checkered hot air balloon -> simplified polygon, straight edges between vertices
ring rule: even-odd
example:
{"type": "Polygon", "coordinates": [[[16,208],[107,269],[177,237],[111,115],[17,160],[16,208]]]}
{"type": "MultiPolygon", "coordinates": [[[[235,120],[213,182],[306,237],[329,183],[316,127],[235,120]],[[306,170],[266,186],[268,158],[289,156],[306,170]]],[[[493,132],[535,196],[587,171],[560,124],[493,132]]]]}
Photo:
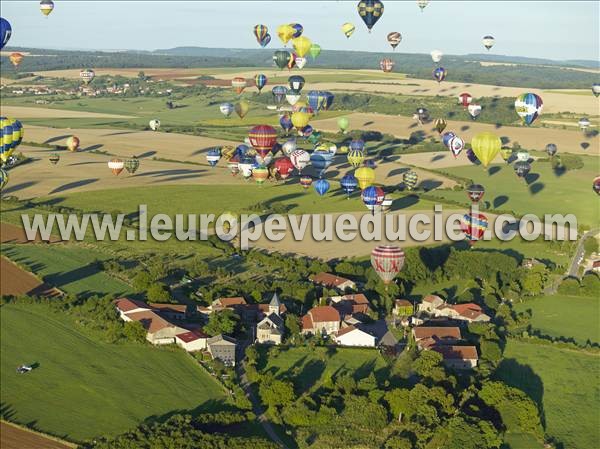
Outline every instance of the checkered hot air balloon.
{"type": "Polygon", "coordinates": [[[292,151],[289,157],[291,162],[297,170],[301,173],[303,169],[307,166],[310,161],[310,155],[306,151],[299,149],[292,151]]]}
{"type": "Polygon", "coordinates": [[[134,174],[138,169],[140,165],[140,163],[139,159],[135,156],[131,158],[126,160],[124,166],[126,170],[129,174],[134,174]]]}
{"type": "Polygon", "coordinates": [[[418,182],[418,177],[417,173],[411,170],[412,171],[405,172],[403,175],[403,182],[407,190],[413,190],[416,186],[418,182]]]}
{"type": "Polygon", "coordinates": [[[381,17],[384,11],[384,6],[382,2],[378,0],[361,0],[357,6],[358,13],[361,18],[367,27],[370,34],[373,27],[381,17]]]}
{"type": "Polygon", "coordinates": [[[482,239],[486,230],[488,226],[488,220],[486,216],[482,214],[476,213],[468,213],[463,216],[461,223],[461,230],[465,235],[470,245],[475,244],[478,240],[482,239]]]}
{"type": "Polygon", "coordinates": [[[403,267],[405,259],[404,251],[398,247],[390,245],[381,245],[374,248],[371,254],[371,264],[373,268],[385,285],[390,284],[403,267]]]}

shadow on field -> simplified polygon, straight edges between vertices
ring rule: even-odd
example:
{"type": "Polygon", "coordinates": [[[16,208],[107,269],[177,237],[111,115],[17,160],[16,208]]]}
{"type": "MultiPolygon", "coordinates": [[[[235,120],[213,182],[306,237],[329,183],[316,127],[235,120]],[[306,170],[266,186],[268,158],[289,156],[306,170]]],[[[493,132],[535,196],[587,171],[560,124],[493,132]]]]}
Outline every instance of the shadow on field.
{"type": "Polygon", "coordinates": [[[106,136],[110,136],[121,135],[133,134],[134,132],[134,131],[119,131],[121,132],[117,132],[106,134],[106,136]]]}
{"type": "Polygon", "coordinates": [[[421,182],[418,187],[426,192],[437,188],[441,186],[443,184],[441,181],[432,179],[426,179],[421,182]]]}
{"type": "Polygon", "coordinates": [[[85,179],[65,184],[56,188],[50,192],[49,193],[49,194],[53,194],[80,187],[91,184],[98,181],[100,179],[98,178],[87,178],[89,179],[85,179]]]}
{"type": "Polygon", "coordinates": [[[412,195],[407,195],[400,198],[394,200],[390,209],[391,211],[395,211],[407,208],[417,204],[420,200],[419,196],[414,194],[410,194],[412,195]]]}
{"type": "Polygon", "coordinates": [[[589,148],[590,144],[587,142],[582,142],[580,145],[580,146],[583,150],[587,150],[589,148]]]}
{"type": "Polygon", "coordinates": [[[501,170],[501,167],[499,166],[493,166],[488,169],[488,174],[491,176],[497,173],[501,170]]]}
{"type": "Polygon", "coordinates": [[[86,165],[101,164],[105,164],[105,162],[95,161],[90,161],[86,162],[82,162],[67,164],[67,166],[77,166],[86,165]]]}
{"type": "Polygon", "coordinates": [[[525,180],[527,184],[527,185],[531,185],[537,181],[540,177],[541,176],[537,173],[530,173],[525,176],[525,180]]]}
{"type": "Polygon", "coordinates": [[[446,154],[438,154],[431,158],[430,162],[435,162],[446,158],[446,154]]]}
{"type": "Polygon", "coordinates": [[[13,185],[5,188],[1,190],[3,194],[7,194],[16,192],[20,190],[28,188],[34,185],[38,184],[38,181],[29,181],[13,185]]]}
{"type": "Polygon", "coordinates": [[[105,145],[102,144],[96,144],[83,148],[80,149],[79,152],[93,151],[101,148],[105,145]]]}
{"type": "Polygon", "coordinates": [[[507,203],[509,199],[509,197],[505,195],[501,195],[494,198],[493,202],[493,206],[494,208],[498,208],[507,203]]]}
{"type": "Polygon", "coordinates": [[[201,148],[203,149],[196,150],[191,153],[190,152],[190,156],[194,156],[197,155],[202,154],[208,151],[210,149],[215,147],[207,147],[205,148],[201,148]]]}
{"type": "Polygon", "coordinates": [[[387,178],[392,177],[397,175],[401,175],[406,172],[410,171],[410,168],[406,167],[402,167],[404,168],[399,168],[392,170],[388,173],[387,178]]]}
{"type": "Polygon", "coordinates": [[[184,175],[189,175],[198,174],[206,172],[206,170],[200,169],[173,169],[171,170],[159,170],[141,173],[133,175],[132,177],[149,177],[147,176],[156,177],[162,177],[184,175]]]}
{"type": "Polygon", "coordinates": [[[540,182],[536,182],[529,186],[530,193],[533,195],[537,194],[545,188],[545,184],[540,182]]]}
{"type": "Polygon", "coordinates": [[[56,136],[48,139],[43,143],[47,144],[53,143],[67,138],[68,138],[72,136],[72,134],[68,134],[66,135],[56,136]]]}
{"type": "Polygon", "coordinates": [[[141,154],[136,157],[139,159],[146,158],[152,156],[153,156],[158,153],[155,151],[148,151],[146,152],[141,154]]]}

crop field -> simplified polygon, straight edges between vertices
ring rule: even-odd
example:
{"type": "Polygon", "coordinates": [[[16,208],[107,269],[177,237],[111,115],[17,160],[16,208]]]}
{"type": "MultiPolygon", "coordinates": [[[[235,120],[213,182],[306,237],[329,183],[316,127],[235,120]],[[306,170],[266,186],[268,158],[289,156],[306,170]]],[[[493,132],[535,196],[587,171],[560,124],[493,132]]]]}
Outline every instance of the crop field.
{"type": "Polygon", "coordinates": [[[1,315],[2,386],[3,417],[19,423],[26,423],[38,430],[72,441],[82,441],[98,436],[112,436],[128,430],[146,420],[163,419],[175,410],[192,414],[204,410],[218,410],[225,396],[221,387],[190,358],[182,353],[130,344],[113,345],[101,342],[95,336],[82,333],[74,322],[66,316],[58,314],[43,305],[21,305],[11,304],[3,306],[1,315]],[[25,375],[15,374],[15,368],[23,363],[36,365],[33,371],[25,375]]]}
{"type": "Polygon", "coordinates": [[[600,419],[600,412],[597,407],[600,396],[600,386],[591,379],[597,379],[600,374],[600,359],[599,355],[548,346],[509,340],[504,355],[505,359],[502,363],[497,374],[499,378],[529,394],[542,408],[545,419],[547,433],[563,444],[566,449],[588,449],[595,446],[600,439],[600,431],[597,425],[600,419]]]}

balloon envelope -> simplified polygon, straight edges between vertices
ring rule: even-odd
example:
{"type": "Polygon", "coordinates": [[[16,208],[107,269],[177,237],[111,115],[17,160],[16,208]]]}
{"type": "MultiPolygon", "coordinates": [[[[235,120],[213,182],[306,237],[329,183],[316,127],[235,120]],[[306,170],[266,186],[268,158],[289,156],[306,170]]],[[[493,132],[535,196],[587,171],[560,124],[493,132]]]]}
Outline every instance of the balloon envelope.
{"type": "Polygon", "coordinates": [[[393,280],[403,267],[405,259],[404,251],[399,247],[388,245],[381,245],[374,248],[371,254],[371,265],[381,279],[386,285],[393,281],[393,280]]]}

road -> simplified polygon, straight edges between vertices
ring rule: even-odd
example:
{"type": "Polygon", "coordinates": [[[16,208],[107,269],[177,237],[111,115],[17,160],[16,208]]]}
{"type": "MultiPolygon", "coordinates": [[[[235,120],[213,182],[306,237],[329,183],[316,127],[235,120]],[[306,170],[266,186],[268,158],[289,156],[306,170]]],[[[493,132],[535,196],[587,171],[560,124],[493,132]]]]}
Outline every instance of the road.
{"type": "Polygon", "coordinates": [[[578,243],[577,248],[573,257],[570,264],[568,272],[566,274],[567,277],[579,277],[578,272],[580,261],[584,254],[584,243],[586,239],[600,232],[600,228],[595,228],[583,234],[578,243]]]}

